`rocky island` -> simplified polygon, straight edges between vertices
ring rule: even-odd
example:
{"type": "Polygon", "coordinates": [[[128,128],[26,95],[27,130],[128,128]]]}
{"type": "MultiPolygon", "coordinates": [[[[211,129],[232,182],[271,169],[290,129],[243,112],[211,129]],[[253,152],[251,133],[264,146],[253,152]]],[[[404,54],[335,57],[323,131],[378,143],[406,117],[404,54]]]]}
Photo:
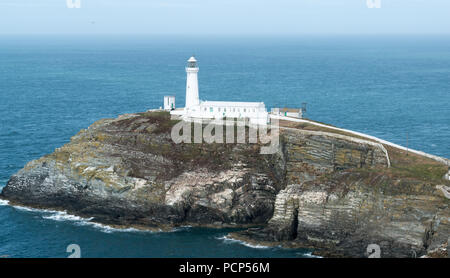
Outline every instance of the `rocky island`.
{"type": "Polygon", "coordinates": [[[31,162],[10,178],[0,197],[16,204],[39,208],[63,210],[76,215],[92,217],[94,221],[111,225],[167,230],[177,226],[240,227],[242,231],[231,233],[230,237],[252,243],[290,247],[312,248],[315,254],[328,257],[367,257],[367,247],[371,244],[378,244],[382,257],[445,256],[450,232],[450,215],[448,193],[450,181],[443,178],[449,169],[441,162],[350,134],[305,123],[280,122],[280,143],[275,154],[260,155],[261,144],[227,144],[223,143],[177,144],[172,141],[170,131],[179,120],[171,119],[169,112],[149,112],[123,115],[115,119],[103,119],[76,134],[69,143],[57,149],[53,153],[31,162]]]}

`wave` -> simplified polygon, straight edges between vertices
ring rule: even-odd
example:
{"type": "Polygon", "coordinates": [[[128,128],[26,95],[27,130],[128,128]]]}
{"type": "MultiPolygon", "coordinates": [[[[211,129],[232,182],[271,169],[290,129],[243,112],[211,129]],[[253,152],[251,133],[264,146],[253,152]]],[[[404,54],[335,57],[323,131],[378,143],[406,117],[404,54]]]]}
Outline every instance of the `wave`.
{"type": "Polygon", "coordinates": [[[42,212],[40,213],[44,212],[48,213],[52,212],[56,212],[57,211],[43,209],[39,209],[27,207],[16,205],[12,205],[12,207],[16,209],[21,211],[32,212],[42,212]]]}
{"type": "Polygon", "coordinates": [[[224,236],[216,238],[225,241],[223,242],[234,243],[238,243],[250,248],[262,249],[266,249],[271,248],[273,247],[262,245],[254,245],[247,242],[231,238],[227,236],[224,236]]]}
{"type": "Polygon", "coordinates": [[[51,214],[46,216],[41,216],[45,219],[57,221],[66,221],[73,222],[74,225],[81,226],[89,226],[98,230],[105,233],[121,232],[144,233],[155,233],[155,231],[145,230],[133,228],[132,227],[128,228],[119,228],[91,221],[94,219],[93,217],[89,218],[85,218],[78,216],[69,214],[65,211],[55,211],[51,214]]]}
{"type": "Polygon", "coordinates": [[[131,228],[119,228],[113,227],[95,222],[87,221],[81,221],[76,223],[81,226],[85,226],[87,225],[95,228],[101,231],[106,233],[121,232],[140,233],[155,233],[159,231],[154,231],[138,229],[130,227],[131,228]]]}
{"type": "Polygon", "coordinates": [[[301,253],[301,255],[309,258],[323,258],[323,257],[315,255],[312,254],[312,252],[308,252],[306,253],[301,253]]]}
{"type": "Polygon", "coordinates": [[[52,211],[52,214],[47,216],[42,216],[42,218],[47,219],[58,221],[89,221],[93,219],[94,218],[85,218],[78,216],[69,214],[65,211],[52,211]]]}
{"type": "MultiPolygon", "coordinates": [[[[259,249],[263,249],[274,248],[274,247],[262,245],[254,245],[241,240],[234,239],[227,236],[223,236],[221,237],[217,237],[217,239],[219,239],[229,243],[238,243],[243,245],[247,247],[259,249]]],[[[307,252],[305,253],[296,253],[299,255],[309,258],[323,258],[323,257],[311,254],[313,253],[311,252],[307,252]]],[[[281,249],[281,246],[277,246],[275,247],[280,247],[281,249]]]]}
{"type": "MultiPolygon", "coordinates": [[[[12,207],[18,210],[28,212],[40,213],[42,218],[48,220],[64,222],[71,222],[78,226],[89,226],[99,230],[106,233],[119,232],[147,233],[155,233],[155,231],[145,230],[133,228],[119,228],[91,221],[95,218],[86,218],[75,215],[70,214],[65,211],[60,211],[45,209],[39,209],[21,206],[16,205],[12,206],[12,207]]],[[[5,200],[0,200],[0,205],[9,205],[9,201],[5,200]]]]}
{"type": "Polygon", "coordinates": [[[169,232],[178,232],[187,231],[191,229],[193,227],[189,225],[185,225],[187,226],[182,226],[176,227],[170,230],[169,232]]]}

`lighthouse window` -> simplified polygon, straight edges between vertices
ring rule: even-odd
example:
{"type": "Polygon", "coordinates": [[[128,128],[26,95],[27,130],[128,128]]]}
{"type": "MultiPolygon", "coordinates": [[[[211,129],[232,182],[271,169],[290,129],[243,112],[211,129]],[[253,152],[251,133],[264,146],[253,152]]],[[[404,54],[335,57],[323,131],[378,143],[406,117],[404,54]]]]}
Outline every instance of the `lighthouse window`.
{"type": "Polygon", "coordinates": [[[226,108],[224,108],[224,112],[226,112],[226,108]]]}
{"type": "Polygon", "coordinates": [[[204,111],[207,111],[207,108],[205,106],[204,111]]]}
{"type": "Polygon", "coordinates": [[[246,112],[246,109],[242,110],[245,112],[246,112]]]}
{"type": "Polygon", "coordinates": [[[213,112],[213,107],[210,107],[210,112],[213,112]]]}
{"type": "Polygon", "coordinates": [[[218,108],[219,113],[221,110],[221,108],[218,108]]]}

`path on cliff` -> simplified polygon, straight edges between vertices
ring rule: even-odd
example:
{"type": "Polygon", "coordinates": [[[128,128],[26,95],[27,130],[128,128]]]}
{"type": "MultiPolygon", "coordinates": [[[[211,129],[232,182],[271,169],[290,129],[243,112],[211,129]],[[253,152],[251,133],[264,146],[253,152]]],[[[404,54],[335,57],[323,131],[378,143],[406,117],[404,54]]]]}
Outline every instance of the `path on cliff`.
{"type": "Polygon", "coordinates": [[[358,132],[346,129],[339,128],[307,120],[303,119],[291,118],[291,117],[276,115],[270,115],[270,118],[275,119],[290,121],[294,122],[305,123],[338,131],[342,131],[366,138],[371,139],[379,143],[413,153],[430,158],[446,165],[450,165],[450,161],[449,159],[430,154],[420,151],[404,147],[400,145],[378,138],[373,136],[358,132]]]}

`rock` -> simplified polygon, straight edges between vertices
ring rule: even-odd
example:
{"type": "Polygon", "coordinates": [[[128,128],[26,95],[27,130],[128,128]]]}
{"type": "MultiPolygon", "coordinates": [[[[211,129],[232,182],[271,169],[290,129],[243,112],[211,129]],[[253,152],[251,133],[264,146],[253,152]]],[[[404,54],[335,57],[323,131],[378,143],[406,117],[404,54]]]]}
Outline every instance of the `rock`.
{"type": "Polygon", "coordinates": [[[450,180],[450,168],[449,171],[444,175],[444,179],[446,180],[450,180]]]}
{"type": "Polygon", "coordinates": [[[117,225],[165,228],[184,225],[253,227],[231,236],[257,244],[280,245],[291,247],[312,247],[321,255],[336,256],[365,257],[368,244],[380,245],[381,256],[394,257],[422,256],[444,244],[450,233],[448,201],[443,190],[450,184],[441,178],[447,170],[444,165],[430,164],[404,165],[404,157],[392,150],[388,151],[380,144],[331,132],[296,129],[281,129],[280,142],[276,154],[260,155],[261,144],[175,144],[170,137],[171,127],[178,122],[163,111],[123,115],[115,119],[100,120],[73,137],[70,142],[53,153],[31,162],[10,178],[0,197],[20,205],[66,210],[71,213],[83,216],[94,217],[94,221],[117,225]]]}
{"type": "MultiPolygon", "coordinates": [[[[136,225],[153,227],[162,225],[217,224],[228,224],[235,223],[244,225],[265,223],[271,216],[276,192],[275,177],[283,174],[275,168],[257,164],[259,146],[239,144],[174,144],[170,137],[170,127],[177,121],[171,121],[168,113],[144,113],[124,115],[116,119],[101,120],[74,136],[69,144],[57,149],[51,154],[29,163],[10,179],[0,196],[13,202],[36,207],[44,207],[68,210],[72,213],[95,217],[95,221],[119,225],[136,225]]],[[[277,159],[276,154],[266,160],[277,159]]]]}

